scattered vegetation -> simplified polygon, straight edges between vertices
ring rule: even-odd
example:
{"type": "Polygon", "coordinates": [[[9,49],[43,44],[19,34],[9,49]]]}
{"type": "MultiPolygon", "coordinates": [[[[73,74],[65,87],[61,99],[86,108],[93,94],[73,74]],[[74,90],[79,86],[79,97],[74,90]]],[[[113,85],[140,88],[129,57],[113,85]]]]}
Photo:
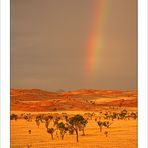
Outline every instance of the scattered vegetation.
{"type": "MultiPolygon", "coordinates": [[[[76,115],[68,115],[67,113],[63,113],[59,114],[58,113],[54,114],[48,113],[50,114],[39,114],[35,115],[27,114],[15,115],[17,114],[11,114],[10,117],[11,120],[16,120],[21,119],[31,122],[34,120],[38,129],[40,126],[40,124],[44,124],[46,129],[45,132],[49,133],[51,135],[51,139],[53,140],[55,135],[61,139],[64,140],[65,135],[67,134],[71,135],[75,135],[76,139],[76,142],[80,142],[79,141],[80,134],[82,136],[87,136],[87,134],[85,132],[85,128],[86,128],[89,121],[94,121],[94,123],[97,123],[100,133],[103,133],[107,138],[109,132],[108,130],[115,121],[116,120],[136,120],[138,117],[137,112],[129,112],[125,109],[124,109],[119,112],[114,112],[116,111],[110,112],[106,112],[90,113],[86,113],[83,115],[78,114],[76,115]]],[[[31,134],[33,130],[29,129],[27,134],[31,134]]]]}

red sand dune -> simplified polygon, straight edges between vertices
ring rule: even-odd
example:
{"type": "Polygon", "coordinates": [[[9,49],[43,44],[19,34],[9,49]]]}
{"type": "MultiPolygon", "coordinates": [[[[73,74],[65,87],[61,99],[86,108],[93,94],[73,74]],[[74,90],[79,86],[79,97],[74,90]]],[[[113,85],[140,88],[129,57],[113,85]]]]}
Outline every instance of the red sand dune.
{"type": "Polygon", "coordinates": [[[130,91],[112,90],[95,90],[89,89],[86,90],[84,89],[72,91],[62,92],[50,92],[38,89],[11,89],[11,110],[20,111],[46,111],[67,110],[96,110],[101,106],[117,106],[136,107],[137,105],[137,91],[135,90],[130,91]],[[100,101],[98,101],[102,99],[106,100],[104,102],[100,101]]]}

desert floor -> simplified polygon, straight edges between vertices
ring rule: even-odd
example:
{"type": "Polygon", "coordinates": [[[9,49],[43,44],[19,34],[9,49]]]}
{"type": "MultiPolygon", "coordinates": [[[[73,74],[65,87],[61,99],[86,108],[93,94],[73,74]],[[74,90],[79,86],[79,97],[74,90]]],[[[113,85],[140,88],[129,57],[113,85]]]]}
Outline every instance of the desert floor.
{"type": "MultiPolygon", "coordinates": [[[[36,125],[35,121],[29,122],[28,122],[24,120],[20,119],[15,121],[13,119],[11,122],[11,148],[63,148],[137,148],[137,120],[132,119],[128,120],[119,120],[115,119],[114,121],[109,121],[112,123],[110,127],[111,128],[103,128],[102,132],[99,131],[99,128],[97,124],[94,120],[89,120],[85,131],[86,135],[84,136],[80,135],[83,133],[79,132],[79,141],[77,144],[76,139],[76,135],[70,135],[67,133],[64,138],[64,140],[62,140],[54,134],[54,140],[51,140],[51,136],[46,131],[46,129],[44,123],[41,123],[39,129],[36,125]],[[108,136],[106,137],[104,133],[106,131],[108,131],[108,136]],[[27,131],[31,129],[32,133],[30,135],[27,131]]],[[[75,114],[83,114],[83,112],[72,112],[75,114]]]]}

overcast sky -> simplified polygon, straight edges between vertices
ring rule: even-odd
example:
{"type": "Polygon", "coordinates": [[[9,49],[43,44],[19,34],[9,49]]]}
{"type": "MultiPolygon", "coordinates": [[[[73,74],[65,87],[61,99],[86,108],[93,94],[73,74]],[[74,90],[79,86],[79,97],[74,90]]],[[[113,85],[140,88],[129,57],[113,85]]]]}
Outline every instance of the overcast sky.
{"type": "MultiPolygon", "coordinates": [[[[37,88],[55,91],[61,89],[65,90],[84,89],[137,89],[137,17],[136,0],[61,0],[11,0],[11,88],[37,88]],[[93,15],[96,4],[100,4],[106,1],[107,9],[105,15],[106,23],[101,32],[101,34],[105,44],[104,48],[100,48],[97,56],[99,63],[97,63],[97,71],[95,71],[95,77],[91,78],[85,76],[86,71],[84,69],[87,50],[86,43],[91,29],[90,28],[93,15]],[[98,3],[95,1],[101,1],[98,3]]],[[[100,12],[98,9],[98,13],[104,13],[104,11],[100,12]]]]}

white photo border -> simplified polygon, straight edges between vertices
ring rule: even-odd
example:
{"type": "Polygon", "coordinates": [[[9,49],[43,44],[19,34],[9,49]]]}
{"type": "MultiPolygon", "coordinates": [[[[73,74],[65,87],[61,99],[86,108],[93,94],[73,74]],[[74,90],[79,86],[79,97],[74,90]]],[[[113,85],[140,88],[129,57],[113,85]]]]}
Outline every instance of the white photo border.
{"type": "Polygon", "coordinates": [[[0,56],[1,64],[1,69],[0,88],[0,118],[0,132],[1,130],[0,137],[0,142],[1,148],[10,148],[10,0],[1,0],[1,58],[0,56]]]}
{"type": "MultiPolygon", "coordinates": [[[[0,129],[1,133],[0,136],[0,140],[1,148],[10,148],[10,0],[1,0],[1,47],[0,62],[1,66],[0,91],[0,129]]],[[[147,76],[148,72],[147,65],[148,67],[147,60],[147,29],[147,0],[137,0],[138,2],[138,148],[146,148],[148,147],[147,142],[147,130],[148,111],[147,107],[148,103],[147,98],[148,100],[147,90],[148,92],[147,83],[148,81],[147,76]]]]}
{"type": "Polygon", "coordinates": [[[148,138],[147,136],[148,128],[147,130],[148,124],[147,126],[148,116],[148,108],[147,110],[148,104],[148,100],[147,102],[148,97],[147,93],[148,89],[147,84],[148,84],[148,80],[147,78],[148,74],[148,70],[147,65],[148,67],[147,54],[147,41],[148,43],[147,36],[147,4],[148,6],[147,0],[138,0],[138,148],[146,148],[148,147],[147,142],[148,138]]]}

